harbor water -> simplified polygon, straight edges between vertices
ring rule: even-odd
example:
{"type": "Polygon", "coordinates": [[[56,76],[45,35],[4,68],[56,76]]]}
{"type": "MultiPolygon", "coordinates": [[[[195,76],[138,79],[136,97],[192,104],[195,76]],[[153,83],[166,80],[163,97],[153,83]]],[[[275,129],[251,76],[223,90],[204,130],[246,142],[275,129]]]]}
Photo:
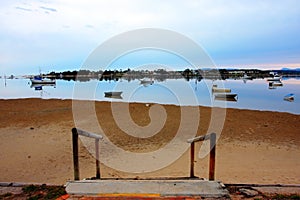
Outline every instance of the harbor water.
{"type": "Polygon", "coordinates": [[[136,79],[130,81],[123,79],[107,81],[91,80],[83,82],[77,81],[56,80],[56,84],[40,86],[32,85],[29,79],[2,79],[2,83],[0,86],[0,99],[7,99],[33,98],[54,99],[78,99],[104,101],[136,102],[183,105],[190,105],[211,106],[233,108],[256,110],[261,110],[285,112],[296,114],[300,114],[300,78],[283,78],[281,86],[271,87],[266,79],[243,80],[244,79],[210,80],[206,79],[198,80],[192,79],[188,80],[184,79],[177,79],[155,80],[150,83],[146,83],[142,84],[140,80],[136,79]],[[217,99],[212,91],[212,85],[216,85],[220,88],[229,88],[233,94],[238,94],[234,99],[217,99]],[[107,96],[103,93],[112,91],[119,91],[123,93],[119,96],[115,97],[107,96]],[[284,100],[284,96],[291,93],[294,93],[294,101],[289,101],[284,100]]]}

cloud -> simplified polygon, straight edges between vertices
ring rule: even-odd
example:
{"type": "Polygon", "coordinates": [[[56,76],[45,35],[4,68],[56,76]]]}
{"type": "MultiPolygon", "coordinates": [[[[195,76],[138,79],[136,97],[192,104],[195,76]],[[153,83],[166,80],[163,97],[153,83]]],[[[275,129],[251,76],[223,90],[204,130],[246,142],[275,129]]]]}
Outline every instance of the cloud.
{"type": "Polygon", "coordinates": [[[56,12],[58,11],[54,8],[47,7],[43,6],[40,6],[41,9],[45,10],[45,12],[50,13],[47,11],[56,12]]]}
{"type": "Polygon", "coordinates": [[[63,28],[68,29],[71,27],[68,25],[62,25],[63,28]]]}
{"type": "Polygon", "coordinates": [[[17,6],[14,8],[20,10],[25,11],[32,12],[32,9],[25,8],[17,6]]]}
{"type": "MultiPolygon", "coordinates": [[[[296,0],[287,0],[283,3],[279,0],[267,0],[263,1],[257,0],[249,1],[223,0],[208,1],[202,0],[173,1],[145,0],[125,0],[121,1],[115,0],[106,1],[90,0],[65,1],[61,0],[41,1],[27,0],[25,4],[17,0],[0,1],[0,56],[7,52],[7,57],[15,58],[26,53],[26,62],[21,59],[18,66],[27,65],[32,60],[38,60],[46,65],[45,57],[36,53],[42,52],[45,54],[49,53],[47,57],[49,61],[59,58],[64,65],[79,56],[86,57],[98,45],[113,36],[133,29],[153,27],[172,30],[187,36],[204,47],[217,63],[229,64],[233,63],[269,62],[275,57],[277,62],[283,63],[292,61],[300,64],[300,42],[299,38],[300,32],[300,2],[296,0]],[[81,45],[79,49],[74,47],[79,41],[81,45]],[[58,54],[57,49],[62,50],[58,54]],[[57,42],[57,46],[52,45],[57,42]]],[[[17,59],[11,59],[11,63],[5,62],[11,66],[16,65],[17,59]]],[[[0,61],[0,68],[4,61],[0,61]]],[[[78,64],[83,61],[79,59],[78,64]]]]}
{"type": "Polygon", "coordinates": [[[88,24],[84,26],[87,28],[89,28],[93,29],[95,27],[92,25],[88,24]]]}

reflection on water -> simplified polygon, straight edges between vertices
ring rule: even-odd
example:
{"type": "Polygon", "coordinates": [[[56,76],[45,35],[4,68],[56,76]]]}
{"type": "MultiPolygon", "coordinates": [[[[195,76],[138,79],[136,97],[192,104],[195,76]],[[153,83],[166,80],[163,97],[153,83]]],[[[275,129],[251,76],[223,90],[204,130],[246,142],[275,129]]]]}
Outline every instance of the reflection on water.
{"type": "Polygon", "coordinates": [[[109,98],[119,99],[123,99],[121,95],[123,92],[121,91],[111,91],[109,92],[104,92],[104,97],[109,98]]]}
{"type": "Polygon", "coordinates": [[[74,98],[79,99],[89,99],[103,101],[145,102],[150,103],[172,104],[181,105],[193,105],[216,106],[260,110],[280,111],[300,114],[300,78],[283,78],[281,87],[274,85],[270,86],[268,81],[264,79],[243,80],[245,79],[210,80],[202,79],[198,80],[192,79],[167,79],[163,81],[154,79],[149,82],[143,82],[139,79],[124,80],[124,79],[101,81],[95,79],[83,82],[73,81],[57,80],[55,85],[32,85],[28,79],[6,79],[2,78],[0,88],[0,98],[5,99],[28,98],[45,98],[70,99],[74,98]],[[231,93],[237,94],[237,98],[216,98],[212,92],[213,85],[231,89],[231,93]],[[294,93],[294,97],[293,101],[287,101],[283,98],[290,93],[294,93]],[[114,91],[122,91],[122,95],[105,95],[105,92],[112,92],[114,91]],[[75,96],[74,89],[75,84],[77,89],[75,96]]]}
{"type": "Polygon", "coordinates": [[[237,99],[234,97],[219,97],[215,96],[215,100],[220,101],[224,101],[237,102],[237,99]]]}
{"type": "Polygon", "coordinates": [[[30,87],[35,89],[36,90],[42,90],[44,86],[45,87],[50,87],[50,86],[55,88],[56,84],[57,83],[51,84],[53,83],[49,84],[31,84],[31,86],[30,87]]]}
{"type": "Polygon", "coordinates": [[[35,91],[39,91],[40,92],[40,96],[41,98],[49,96],[51,96],[51,95],[49,92],[48,93],[46,88],[49,87],[51,87],[55,88],[56,87],[56,83],[45,83],[47,84],[39,83],[31,83],[30,87],[34,89],[35,91]]]}

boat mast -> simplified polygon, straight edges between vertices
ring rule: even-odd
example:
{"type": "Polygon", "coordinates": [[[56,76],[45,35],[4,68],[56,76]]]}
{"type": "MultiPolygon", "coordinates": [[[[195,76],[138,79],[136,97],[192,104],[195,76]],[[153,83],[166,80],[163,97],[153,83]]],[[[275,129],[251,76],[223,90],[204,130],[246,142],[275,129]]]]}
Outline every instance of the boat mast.
{"type": "Polygon", "coordinates": [[[42,77],[41,68],[40,66],[39,68],[39,73],[40,77],[42,77]]]}
{"type": "Polygon", "coordinates": [[[5,84],[5,88],[7,86],[6,77],[6,75],[4,75],[5,84]]]}

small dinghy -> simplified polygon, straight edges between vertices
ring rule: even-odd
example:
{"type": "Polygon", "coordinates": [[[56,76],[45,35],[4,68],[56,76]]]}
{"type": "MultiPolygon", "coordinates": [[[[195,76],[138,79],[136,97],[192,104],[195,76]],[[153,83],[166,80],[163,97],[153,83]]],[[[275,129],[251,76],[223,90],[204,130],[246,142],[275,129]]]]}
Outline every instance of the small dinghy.
{"type": "Polygon", "coordinates": [[[219,93],[214,95],[216,96],[214,97],[219,98],[234,98],[238,95],[234,93],[219,93]]]}
{"type": "Polygon", "coordinates": [[[273,82],[272,80],[270,83],[269,81],[269,86],[275,86],[273,87],[283,86],[283,83],[280,81],[275,81],[273,82]]]}
{"type": "Polygon", "coordinates": [[[150,84],[151,85],[155,82],[151,79],[141,79],[140,82],[140,84],[144,85],[145,84],[149,85],[150,84]]]}
{"type": "Polygon", "coordinates": [[[281,75],[280,77],[277,73],[274,77],[267,78],[267,81],[281,81],[281,75]]]}
{"type": "Polygon", "coordinates": [[[292,102],[293,100],[294,102],[294,95],[295,94],[291,93],[289,94],[285,96],[284,95],[284,100],[292,102]]]}
{"type": "Polygon", "coordinates": [[[121,97],[122,92],[120,91],[121,92],[117,91],[113,91],[109,92],[104,92],[105,96],[105,97],[116,98],[121,97]]]}
{"type": "Polygon", "coordinates": [[[231,91],[231,89],[227,88],[218,88],[217,85],[213,85],[212,88],[212,92],[219,93],[230,93],[231,91]]]}
{"type": "Polygon", "coordinates": [[[235,98],[227,98],[215,97],[215,100],[222,101],[236,102],[237,102],[237,99],[235,98]]]}

